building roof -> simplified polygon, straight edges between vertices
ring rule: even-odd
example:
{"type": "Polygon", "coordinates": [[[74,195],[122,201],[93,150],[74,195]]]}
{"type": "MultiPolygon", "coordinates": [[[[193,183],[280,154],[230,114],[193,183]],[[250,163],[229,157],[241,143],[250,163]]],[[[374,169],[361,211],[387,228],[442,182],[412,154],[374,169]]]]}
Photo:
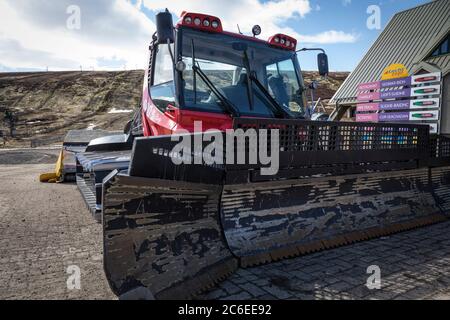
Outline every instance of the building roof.
{"type": "Polygon", "coordinates": [[[330,102],[335,104],[339,99],[339,103],[352,103],[356,101],[357,89],[358,84],[380,80],[382,72],[389,65],[395,63],[403,63],[412,74],[420,70],[419,65],[423,60],[440,69],[444,75],[450,72],[450,54],[428,58],[436,47],[446,36],[450,30],[450,0],[435,0],[429,3],[424,4],[408,10],[397,13],[391,20],[355,69],[338,90],[330,102]]]}

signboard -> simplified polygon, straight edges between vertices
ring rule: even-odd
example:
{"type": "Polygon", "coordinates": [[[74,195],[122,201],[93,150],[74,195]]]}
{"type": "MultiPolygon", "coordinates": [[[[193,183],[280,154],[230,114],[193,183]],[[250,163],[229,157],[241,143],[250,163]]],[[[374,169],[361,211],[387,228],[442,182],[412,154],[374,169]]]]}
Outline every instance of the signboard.
{"type": "Polygon", "coordinates": [[[433,120],[435,121],[439,119],[439,110],[433,110],[431,111],[410,111],[382,113],[378,113],[358,114],[357,119],[358,122],[398,122],[420,120],[433,120]]]}
{"type": "Polygon", "coordinates": [[[434,133],[438,133],[439,129],[441,84],[442,77],[441,73],[434,73],[402,77],[398,78],[398,76],[407,74],[401,65],[392,65],[383,72],[382,81],[371,82],[358,85],[357,106],[356,120],[360,122],[417,122],[430,125],[430,132],[434,133]]]}
{"type": "Polygon", "coordinates": [[[404,65],[400,63],[394,63],[396,64],[392,64],[383,71],[383,75],[381,76],[381,80],[388,80],[401,78],[405,78],[409,76],[408,71],[404,65]]]}
{"type": "Polygon", "coordinates": [[[409,77],[408,76],[408,71],[406,67],[402,64],[393,64],[389,66],[383,71],[382,78],[382,80],[386,80],[409,77]]]}
{"type": "Polygon", "coordinates": [[[423,99],[407,100],[393,101],[389,101],[370,103],[366,103],[358,104],[357,108],[357,112],[386,111],[393,111],[413,109],[422,109],[439,108],[439,98],[432,98],[430,99],[423,99]]]}
{"type": "Polygon", "coordinates": [[[432,74],[420,75],[399,79],[366,83],[358,85],[358,92],[357,101],[369,101],[407,97],[411,96],[415,97],[429,95],[436,95],[440,94],[441,86],[440,84],[436,85],[429,85],[426,84],[433,84],[441,81],[441,73],[430,73],[432,74]],[[399,88],[401,87],[405,87],[405,89],[399,89],[395,90],[395,88],[399,88]],[[418,85],[427,85],[427,87],[421,87],[418,85]]]}

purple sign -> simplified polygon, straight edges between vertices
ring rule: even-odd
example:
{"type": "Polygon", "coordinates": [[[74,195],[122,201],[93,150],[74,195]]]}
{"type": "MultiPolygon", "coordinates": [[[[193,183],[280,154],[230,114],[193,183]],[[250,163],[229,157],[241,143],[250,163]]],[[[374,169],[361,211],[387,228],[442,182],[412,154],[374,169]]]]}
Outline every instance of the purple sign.
{"type": "Polygon", "coordinates": [[[400,112],[398,113],[385,113],[379,114],[379,121],[382,122],[388,122],[405,121],[409,121],[409,112],[400,112]]]}
{"type": "Polygon", "coordinates": [[[357,89],[359,92],[364,91],[371,91],[388,88],[395,87],[400,87],[411,86],[412,82],[412,78],[410,77],[406,77],[408,78],[403,78],[388,80],[373,82],[367,83],[363,83],[358,85],[357,89]]]}
{"type": "Polygon", "coordinates": [[[379,105],[380,110],[401,110],[410,109],[410,100],[407,100],[403,101],[398,101],[384,102],[380,103],[380,107],[379,105]]]}
{"type": "Polygon", "coordinates": [[[411,77],[406,77],[408,78],[402,78],[389,80],[381,81],[381,88],[398,87],[406,86],[410,86],[411,84],[411,77]]]}
{"type": "Polygon", "coordinates": [[[410,97],[411,93],[411,89],[403,89],[401,90],[397,90],[385,91],[380,93],[380,98],[383,99],[392,99],[397,98],[410,97]]]}

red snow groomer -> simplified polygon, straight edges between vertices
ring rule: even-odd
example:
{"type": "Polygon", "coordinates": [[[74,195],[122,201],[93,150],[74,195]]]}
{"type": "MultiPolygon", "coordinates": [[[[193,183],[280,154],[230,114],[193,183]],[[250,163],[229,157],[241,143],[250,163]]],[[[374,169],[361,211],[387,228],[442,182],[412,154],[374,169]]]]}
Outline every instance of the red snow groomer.
{"type": "MultiPolygon", "coordinates": [[[[224,31],[219,17],[183,12],[180,22],[174,27],[169,11],[157,14],[157,31],[150,46],[150,58],[145,77],[141,110],[121,135],[92,140],[85,152],[77,154],[77,182],[94,216],[102,222],[104,234],[104,267],[109,282],[116,295],[128,297],[189,298],[227,276],[238,268],[257,265],[409,229],[446,219],[450,203],[450,143],[442,136],[430,136],[428,126],[408,124],[383,124],[309,121],[307,114],[303,80],[296,53],[297,41],[289,36],[278,34],[265,41],[256,38],[224,31]]],[[[328,74],[327,56],[323,52],[318,56],[320,75],[328,74]]],[[[258,35],[260,31],[256,26],[253,34],[258,35]]]]}

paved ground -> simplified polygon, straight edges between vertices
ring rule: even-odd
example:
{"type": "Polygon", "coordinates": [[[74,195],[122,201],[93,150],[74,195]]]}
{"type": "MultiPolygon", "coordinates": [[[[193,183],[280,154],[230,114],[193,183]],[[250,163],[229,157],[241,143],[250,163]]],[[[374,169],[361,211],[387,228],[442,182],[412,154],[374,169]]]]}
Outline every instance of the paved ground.
{"type": "Polygon", "coordinates": [[[0,299],[109,299],[115,297],[111,292],[105,278],[102,267],[101,234],[100,226],[93,221],[74,185],[39,184],[38,174],[51,170],[55,165],[39,164],[14,166],[0,164],[0,299]],[[67,268],[72,265],[79,266],[81,273],[81,290],[67,290],[68,275],[67,268]]]}
{"type": "MultiPolygon", "coordinates": [[[[0,258],[0,299],[115,299],[106,282],[102,267],[101,234],[100,226],[93,221],[74,185],[62,185],[40,184],[37,180],[38,174],[52,169],[53,165],[45,164],[23,165],[8,165],[0,164],[0,258]],[[69,276],[66,272],[70,265],[78,265],[81,271],[81,290],[68,290],[66,282],[69,276]]],[[[239,271],[212,291],[198,298],[201,299],[400,299],[450,299],[450,222],[385,238],[362,243],[264,266],[239,271]],[[365,285],[369,276],[366,272],[369,265],[378,265],[381,270],[381,290],[368,290],[365,285]]]]}
{"type": "Polygon", "coordinates": [[[376,299],[450,299],[450,222],[441,224],[380,239],[365,242],[277,263],[239,271],[216,289],[207,294],[202,298],[237,299],[376,299]],[[381,273],[381,290],[369,290],[366,285],[368,279],[367,268],[373,265],[379,266],[381,273]]]}

